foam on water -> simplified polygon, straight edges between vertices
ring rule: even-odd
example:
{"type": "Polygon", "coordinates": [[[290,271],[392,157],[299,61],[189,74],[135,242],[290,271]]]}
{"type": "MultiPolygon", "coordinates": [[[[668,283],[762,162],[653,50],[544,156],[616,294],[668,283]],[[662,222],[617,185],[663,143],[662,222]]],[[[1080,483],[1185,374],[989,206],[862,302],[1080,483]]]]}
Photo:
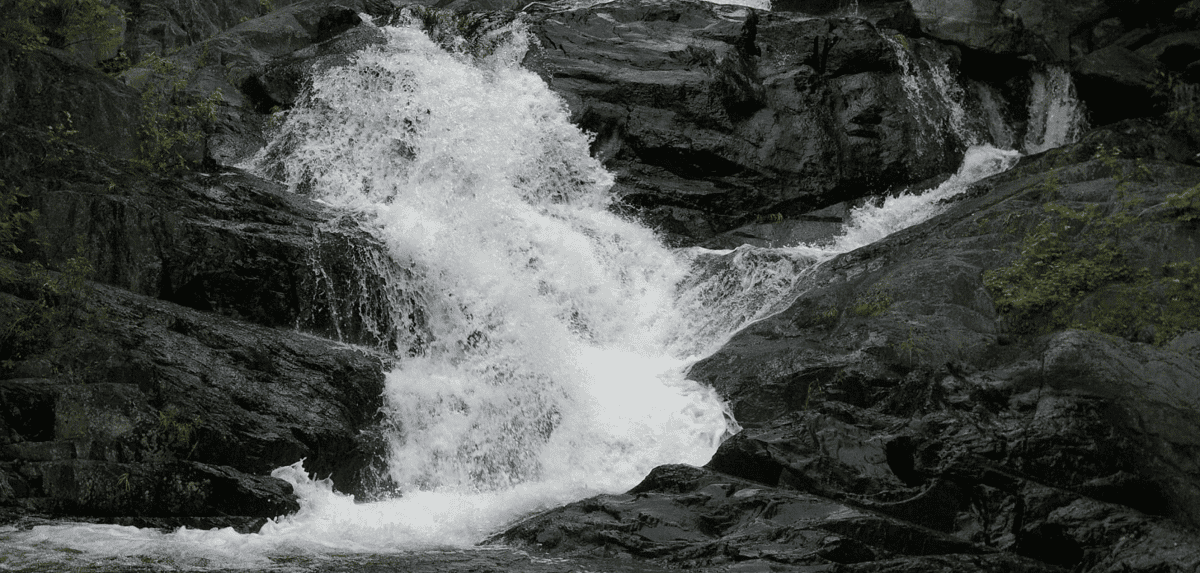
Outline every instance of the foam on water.
{"type": "Polygon", "coordinates": [[[562,103],[537,76],[518,67],[527,42],[520,26],[497,31],[493,51],[485,58],[445,53],[414,28],[384,28],[387,44],[365,50],[349,64],[319,73],[306,100],[289,113],[277,138],[256,161],[255,168],[356,217],[376,234],[407,274],[391,277],[388,289],[420,304],[426,316],[420,336],[396,335],[414,344],[386,379],[385,406],[391,443],[388,475],[399,495],[386,501],[360,503],[307,474],[299,461],[272,474],[293,484],[302,510],[270,521],[258,534],[181,529],[171,533],[129,527],[63,524],[0,532],[4,568],[48,561],[96,565],[160,563],[166,568],[268,568],[294,557],[353,552],[393,552],[471,546],[520,516],[598,493],[627,490],[658,464],[678,462],[702,464],[735,426],[715,392],[683,378],[684,368],[744,326],[789,303],[811,265],[926,219],[942,209],[937,202],[1010,165],[1017,153],[988,147],[971,148],[961,170],[936,190],[857,209],[845,231],[831,244],[727,252],[665,249],[650,231],[608,213],[610,176],[588,153],[589,139],[572,126],[562,103]]]}
{"type": "Polygon", "coordinates": [[[763,248],[745,245],[733,250],[722,251],[697,248],[686,251],[693,262],[692,272],[681,285],[677,304],[698,310],[680,314],[689,323],[687,331],[702,335],[673,341],[676,349],[700,356],[710,353],[746,325],[783,310],[805,291],[803,286],[809,272],[821,263],[836,256],[873,243],[895,232],[930,219],[945,210],[945,201],[967,190],[973,182],[1009,169],[1020,156],[1020,152],[982,145],[969,148],[958,171],[937,187],[925,193],[890,196],[880,203],[868,203],[853,210],[847,223],[833,240],[819,243],[805,243],[776,248],[763,248]]]}
{"type": "Polygon", "coordinates": [[[331,552],[385,552],[471,546],[518,516],[601,492],[625,491],[662,463],[704,464],[732,426],[716,393],[684,378],[685,356],[671,350],[690,320],[679,318],[676,286],[689,270],[689,260],[665,248],[650,231],[607,212],[611,177],[588,152],[590,141],[571,124],[563,104],[536,75],[519,67],[528,40],[519,25],[496,31],[487,57],[445,53],[414,27],[383,28],[386,44],[364,50],[349,64],[319,73],[304,101],[288,114],[279,134],[253,166],[304,193],[354,215],[380,239],[407,274],[390,278],[389,289],[421,303],[426,319],[416,345],[386,377],[385,407],[391,444],[389,475],[399,496],[383,502],[360,503],[307,476],[299,462],[273,474],[293,484],[303,504],[299,513],[274,520],[253,535],[184,529],[168,534],[124,526],[54,525],[4,534],[10,564],[65,548],[91,559],[119,560],[130,554],[179,566],[262,567],[277,556],[331,552]]]}
{"type": "Polygon", "coordinates": [[[927,220],[945,210],[944,201],[967,190],[971,184],[984,178],[1004,171],[1013,165],[1021,155],[1018,151],[1001,149],[988,145],[969,147],[958,171],[934,189],[923,194],[905,194],[887,197],[881,204],[868,203],[852,211],[850,219],[841,232],[830,244],[800,245],[793,248],[821,260],[871,244],[897,231],[927,220]]]}

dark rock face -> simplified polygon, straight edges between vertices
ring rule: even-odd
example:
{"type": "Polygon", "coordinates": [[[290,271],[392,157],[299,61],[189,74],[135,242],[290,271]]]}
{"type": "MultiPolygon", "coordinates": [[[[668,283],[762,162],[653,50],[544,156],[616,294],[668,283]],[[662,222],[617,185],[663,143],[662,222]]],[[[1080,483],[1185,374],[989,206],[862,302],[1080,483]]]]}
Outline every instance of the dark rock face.
{"type": "Polygon", "coordinates": [[[39,127],[44,130],[57,125],[78,131],[80,143],[104,149],[114,157],[133,158],[138,150],[137,127],[140,116],[140,99],[135,91],[109,78],[95,69],[74,63],[50,53],[26,52],[15,46],[0,43],[0,115],[5,123],[39,127]]]}
{"type": "Polygon", "coordinates": [[[939,532],[801,492],[773,488],[725,474],[687,466],[661,466],[628,494],[599,496],[526,520],[491,540],[537,549],[548,554],[577,557],[621,557],[658,558],[685,567],[728,566],[758,570],[805,571],[1060,571],[1056,567],[986,549],[939,532]]]}
{"type": "MultiPolygon", "coordinates": [[[[1025,334],[1009,316],[999,312],[984,273],[1011,263],[1019,240],[1050,203],[1113,213],[1138,205],[1121,241],[1131,265],[1192,264],[1200,252],[1198,230],[1166,200],[1200,181],[1198,169],[1171,160],[1191,156],[1185,135],[1156,124],[1129,122],[1088,134],[1083,143],[1026,160],[1009,172],[984,181],[945,214],[873,245],[842,255],[817,268],[806,291],[788,310],[743,329],[722,350],[693,366],[689,376],[718,388],[745,429],[724,443],[705,468],[661,467],[629,494],[593,498],[529,519],[496,538],[556,555],[633,555],[701,569],[745,562],[765,570],[958,571],[1190,571],[1200,563],[1200,467],[1196,466],[1200,418],[1200,371],[1194,331],[1178,333],[1158,346],[1097,332],[1070,330],[1025,334]],[[1092,157],[1100,145],[1128,150],[1123,161],[1092,157]],[[887,304],[864,309],[863,300],[883,300],[887,304]],[[855,527],[842,527],[842,516],[853,516],[855,527]]],[[[1092,325],[1107,296],[1103,289],[1078,301],[1076,320],[1092,325]]]]}
{"type": "Polygon", "coordinates": [[[2,294],[4,364],[0,384],[0,474],[4,474],[3,503],[30,511],[148,525],[234,526],[253,530],[265,519],[297,509],[289,484],[261,475],[305,457],[307,470],[333,478],[341,490],[364,495],[378,490],[379,424],[383,375],[391,356],[296,332],[296,328],[389,351],[408,349],[415,331],[392,321],[419,320],[419,311],[400,317],[394,300],[370,299],[364,291],[384,294],[389,273],[398,285],[404,278],[359,228],[324,208],[246,174],[151,176],[88,149],[49,140],[46,134],[13,126],[5,130],[2,152],[8,169],[7,182],[17,185],[40,215],[22,256],[68,270],[84,259],[99,283],[83,283],[46,294],[28,266],[5,264],[2,294]],[[356,259],[378,263],[354,265],[356,259]]]}
{"type": "Polygon", "coordinates": [[[792,13],[758,13],[741,8],[690,2],[641,1],[533,15],[533,30],[542,46],[525,59],[567,102],[579,126],[595,134],[594,152],[617,174],[617,193],[646,220],[683,241],[703,239],[753,220],[756,214],[781,212],[790,217],[863,194],[865,189],[882,189],[914,183],[954,168],[965,145],[945,124],[950,114],[941,100],[927,116],[901,103],[914,96],[904,90],[904,58],[955,65],[955,53],[938,44],[905,38],[902,33],[862,18],[834,17],[817,19],[792,13]]]}
{"type": "MultiPolygon", "coordinates": [[[[362,432],[376,425],[384,362],[381,357],[302,334],[254,326],[99,285],[89,286],[89,309],[100,317],[88,324],[65,327],[38,352],[27,352],[9,363],[0,390],[5,405],[0,467],[14,493],[9,502],[36,512],[112,518],[148,518],[226,516],[273,517],[297,509],[288,484],[260,476],[305,457],[308,470],[332,476],[342,489],[361,492],[373,486],[370,466],[378,453],[362,432]]],[[[3,303],[5,317],[20,316],[32,302],[5,292],[3,303]]]]}
{"type": "Polygon", "coordinates": [[[245,21],[257,18],[291,3],[295,0],[234,0],[223,2],[205,2],[190,0],[156,0],[134,2],[118,0],[117,4],[124,12],[127,20],[123,48],[132,61],[137,61],[147,54],[166,54],[195,44],[245,21]]]}
{"type": "Polygon", "coordinates": [[[334,339],[391,350],[418,352],[424,320],[414,294],[396,291],[394,285],[403,285],[409,276],[382,252],[382,247],[353,221],[271,183],[239,171],[159,177],[105,159],[86,149],[54,146],[43,134],[15,129],[6,134],[0,145],[33,209],[39,212],[36,241],[27,254],[57,264],[82,251],[94,267],[94,280],[199,310],[213,312],[271,327],[298,328],[334,339]],[[45,148],[62,157],[48,162],[35,154],[45,148]]]}

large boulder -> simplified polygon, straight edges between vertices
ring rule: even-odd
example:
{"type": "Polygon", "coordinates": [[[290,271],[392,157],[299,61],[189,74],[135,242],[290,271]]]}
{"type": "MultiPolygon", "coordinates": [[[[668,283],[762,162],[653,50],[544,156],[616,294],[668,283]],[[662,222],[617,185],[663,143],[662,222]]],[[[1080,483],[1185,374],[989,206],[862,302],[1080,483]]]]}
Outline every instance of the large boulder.
{"type": "Polygon", "coordinates": [[[386,267],[387,258],[363,231],[334,212],[246,174],[156,176],[35,131],[10,126],[2,141],[9,183],[26,195],[16,207],[39,216],[15,238],[24,262],[5,261],[0,273],[0,312],[7,327],[0,337],[0,419],[0,461],[4,504],[28,511],[150,525],[234,526],[248,530],[297,507],[287,483],[264,476],[273,469],[306,458],[307,469],[332,478],[340,490],[368,496],[386,487],[377,466],[384,450],[379,426],[384,374],[394,350],[405,350],[421,336],[394,321],[419,320],[420,308],[403,317],[386,293],[403,297],[403,272],[386,267]],[[27,153],[52,149],[54,160],[27,153]],[[376,348],[346,346],[338,338],[376,348]],[[297,331],[297,327],[329,337],[320,338],[297,331]]]}
{"type": "Polygon", "coordinates": [[[1196,390],[1200,375],[1194,341],[1194,309],[1192,273],[1200,242],[1181,196],[1195,192],[1196,168],[1172,162],[1189,156],[1185,136],[1150,124],[1127,123],[1087,135],[1083,143],[1026,161],[1012,171],[981,183],[970,197],[936,219],[830,261],[813,272],[810,289],[786,311],[743,330],[714,355],[691,368],[690,376],[716,386],[748,429],[722,446],[709,467],[776,486],[795,488],[846,501],[1057,565],[1102,570],[1120,562],[1179,570],[1196,561],[1200,542],[1158,515],[1192,527],[1200,521],[1200,472],[1193,464],[1200,427],[1196,390]],[[1134,536],[1130,546],[1110,546],[1107,542],[1142,527],[1161,528],[1184,549],[1151,559],[1140,554],[1160,533],[1134,536]],[[1071,220],[1063,245],[1032,247],[1031,239],[1051,230],[1055,212],[1071,220]],[[1035,281],[1005,271],[1038,263],[1055,266],[1035,281]],[[1115,228],[1118,233],[1101,256],[1093,240],[1115,228]],[[1067,278],[1079,264],[1088,265],[1086,284],[1067,278]],[[1126,300],[1134,290],[1175,294],[1126,300]],[[1113,146],[1144,158],[1134,161],[1113,156],[1113,146]],[[1031,259],[1039,248],[1060,249],[1049,259],[1031,259]],[[1130,265],[1109,273],[1103,264],[1130,265]]]}
{"type": "Polygon", "coordinates": [[[204,2],[192,0],[158,0],[134,2],[126,0],[117,0],[116,5],[122,9],[126,20],[125,40],[122,47],[127,58],[135,62],[150,54],[166,55],[202,41],[243,22],[269,14],[294,2],[294,0],[223,0],[219,2],[204,2]]]}
{"type": "Polygon", "coordinates": [[[797,491],[774,488],[726,474],[676,464],[657,468],[640,484],[626,494],[597,496],[530,518],[493,537],[491,541],[514,545],[554,556],[582,558],[654,559],[674,566],[704,571],[735,570],[776,571],[918,571],[947,570],[969,572],[1001,571],[1054,572],[1054,567],[973,544],[930,529],[920,528],[882,514],[797,491]]]}
{"type": "MultiPolygon", "coordinates": [[[[44,309],[45,300],[19,280],[5,283],[1,310],[7,322],[29,328],[36,340],[11,331],[4,336],[5,363],[0,388],[3,399],[0,472],[14,492],[6,503],[33,512],[130,520],[155,518],[166,524],[192,524],[191,518],[229,517],[211,524],[255,528],[264,519],[297,510],[289,484],[265,476],[273,469],[306,458],[306,469],[333,477],[341,490],[363,494],[377,486],[374,464],[380,452],[369,433],[377,427],[385,357],[295,332],[255,326],[93,283],[78,284],[44,309]],[[65,308],[73,312],[68,318],[53,311],[65,308]]],[[[7,266],[6,277],[22,272],[7,266]]]]}
{"type": "Polygon", "coordinates": [[[540,45],[527,56],[525,65],[543,75],[550,87],[564,97],[579,127],[595,134],[593,150],[616,175],[616,192],[626,204],[681,243],[704,239],[771,212],[794,216],[870,192],[911,184],[954,169],[967,142],[950,124],[952,99],[932,88],[924,91],[906,88],[907,76],[952,71],[957,61],[955,52],[936,43],[908,38],[901,32],[855,17],[813,18],[795,13],[759,13],[742,7],[670,0],[642,0],[548,12],[533,10],[529,20],[540,45]]]}
{"type": "Polygon", "coordinates": [[[142,169],[38,132],[12,127],[0,139],[0,150],[9,169],[7,181],[27,196],[25,207],[40,214],[24,254],[57,268],[78,255],[87,260],[94,280],[193,308],[273,327],[296,328],[338,340],[389,350],[410,351],[421,344],[424,325],[423,312],[408,286],[409,270],[399,268],[372,237],[352,219],[270,182],[237,170],[210,174],[149,175],[142,169]]]}
{"type": "Polygon", "coordinates": [[[76,62],[60,52],[28,50],[0,41],[0,117],[4,123],[22,125],[61,137],[72,131],[78,142],[101,149],[116,157],[133,159],[139,148],[137,129],[141,114],[141,101],[138,92],[90,67],[76,62]]]}
{"type": "Polygon", "coordinates": [[[835,258],[812,270],[792,306],[741,331],[718,352],[693,366],[688,375],[719,390],[744,429],[723,444],[705,468],[662,467],[625,495],[599,496],[530,518],[496,537],[549,555],[647,558],[692,568],[744,567],[755,570],[952,571],[1190,571],[1200,563],[1200,467],[1195,466],[1200,428],[1200,301],[1199,244],[1194,197],[1200,169],[1176,161],[1191,155],[1185,136],[1159,122],[1128,122],[1088,134],[1082,143],[1024,160],[1015,169],[977,184],[941,215],[882,241],[835,258]]]}

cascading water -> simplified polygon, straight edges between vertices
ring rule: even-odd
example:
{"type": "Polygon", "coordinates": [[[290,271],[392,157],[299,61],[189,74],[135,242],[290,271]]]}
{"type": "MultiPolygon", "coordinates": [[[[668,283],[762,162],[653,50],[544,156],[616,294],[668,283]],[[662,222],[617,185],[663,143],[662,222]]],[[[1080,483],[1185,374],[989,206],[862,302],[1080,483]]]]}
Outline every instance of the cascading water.
{"type": "MultiPolygon", "coordinates": [[[[257,160],[257,168],[353,216],[385,245],[394,261],[365,261],[380,269],[386,298],[404,307],[398,311],[358,310],[374,343],[398,349],[398,367],[387,376],[386,407],[392,434],[388,474],[400,494],[391,500],[363,504],[333,491],[331,482],[311,479],[299,462],[273,474],[292,483],[303,501],[299,513],[269,522],[258,534],[183,529],[169,534],[127,527],[92,525],[41,526],[25,532],[2,532],[11,565],[65,548],[91,559],[120,563],[167,562],[173,567],[267,567],[275,556],[397,551],[470,546],[518,516],[601,492],[624,491],[656,465],[672,462],[704,463],[726,433],[736,429],[716,395],[680,374],[689,360],[710,352],[740,328],[785,306],[801,292],[807,268],[938,214],[940,201],[1011,165],[1018,153],[981,145],[969,148],[960,171],[934,191],[857,208],[842,233],[831,242],[774,249],[668,250],[647,230],[608,213],[610,177],[588,153],[588,139],[569,123],[561,101],[534,75],[518,67],[527,40],[519,26],[496,31],[490,55],[480,58],[446,53],[415,28],[383,28],[386,44],[362,51],[350,64],[320,73],[304,103],[289,113],[278,137],[257,160]]],[[[929,120],[967,143],[979,143],[961,106],[962,91],[933,65],[923,76],[912,68],[911,99],[938,102],[949,121],[929,120]]],[[[347,290],[378,291],[378,285],[329,285],[332,298],[347,290]]]]}
{"type": "Polygon", "coordinates": [[[34,548],[41,540],[69,538],[72,547],[98,555],[149,554],[185,564],[262,565],[270,555],[330,551],[388,551],[471,546],[519,515],[602,492],[626,491],[663,462],[705,463],[731,427],[721,401],[712,390],[682,378],[685,357],[670,348],[707,346],[682,329],[690,322],[676,317],[675,288],[688,270],[687,261],[663,246],[650,231],[608,212],[610,176],[589,153],[589,140],[572,125],[562,103],[536,75],[519,67],[528,40],[519,24],[494,32],[486,58],[446,53],[415,27],[382,28],[386,44],[361,51],[350,64],[318,73],[304,102],[289,113],[278,137],[257,160],[256,169],[282,179],[294,189],[351,214],[383,243],[403,273],[390,273],[385,290],[422,307],[420,326],[390,316],[388,324],[421,331],[393,345],[405,351],[387,377],[385,399],[391,443],[389,474],[399,491],[395,499],[363,505],[308,477],[299,463],[273,474],[292,483],[302,498],[302,511],[268,524],[256,535],[184,530],[171,534],[110,526],[60,526],[36,528],[22,540],[34,548]]]}
{"type": "Polygon", "coordinates": [[[1030,74],[1031,85],[1028,103],[1028,121],[1022,151],[1028,154],[1038,153],[1076,141],[1086,128],[1086,114],[1082,103],[1076,98],[1074,86],[1069,72],[1064,66],[1050,65],[1045,70],[1035,69],[1030,74]]]}
{"type": "Polygon", "coordinates": [[[928,144],[945,133],[953,134],[962,145],[974,145],[982,142],[981,136],[970,124],[963,103],[965,98],[964,91],[955,80],[946,62],[921,59],[916,56],[910,43],[915,41],[899,35],[895,36],[884,34],[883,38],[890,44],[901,68],[901,78],[908,105],[913,116],[918,119],[920,142],[928,144]]]}

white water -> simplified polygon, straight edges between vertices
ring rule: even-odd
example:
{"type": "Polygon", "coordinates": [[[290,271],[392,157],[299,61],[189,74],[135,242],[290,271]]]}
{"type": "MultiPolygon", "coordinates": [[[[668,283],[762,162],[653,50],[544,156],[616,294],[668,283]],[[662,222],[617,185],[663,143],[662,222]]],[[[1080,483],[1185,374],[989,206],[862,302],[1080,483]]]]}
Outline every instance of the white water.
{"type": "MultiPolygon", "coordinates": [[[[48,525],[24,532],[0,531],[7,567],[48,560],[140,565],[147,560],[184,568],[271,566],[273,557],[468,547],[522,515],[598,493],[626,490],[656,465],[672,462],[704,463],[732,427],[717,396],[680,375],[688,361],[711,351],[739,328],[791,302],[809,267],[941,213],[940,201],[965,190],[972,182],[1009,167],[1018,153],[985,146],[971,147],[959,172],[929,194],[899,196],[855,210],[843,232],[831,242],[770,249],[668,251],[648,231],[607,213],[609,176],[587,153],[588,140],[569,124],[562,104],[536,76],[518,68],[525,35],[513,32],[491,56],[478,61],[444,53],[414,29],[386,29],[391,43],[317,79],[311,103],[290,112],[281,135],[258,166],[315,197],[354,213],[372,227],[412,278],[390,289],[417,297],[429,313],[429,338],[387,378],[387,408],[395,424],[390,473],[404,495],[392,500],[364,504],[332,491],[332,483],[312,480],[298,463],[273,474],[292,483],[301,498],[302,511],[273,521],[256,534],[182,529],[172,533],[118,526],[48,525]]],[[[945,106],[956,102],[952,91],[935,83],[915,85],[920,90],[936,89],[945,106]]]]}
{"type": "Polygon", "coordinates": [[[609,213],[611,177],[588,153],[589,140],[569,123],[563,104],[536,75],[518,67],[527,41],[522,30],[498,30],[493,53],[483,59],[445,53],[415,28],[389,28],[386,47],[365,49],[352,64],[320,74],[306,103],[290,112],[279,136],[256,165],[297,190],[358,215],[413,277],[391,289],[416,296],[426,310],[426,343],[387,375],[385,401],[392,432],[389,474],[402,495],[388,501],[360,504],[307,477],[299,464],[274,474],[294,484],[303,501],[300,513],[275,520],[254,535],[184,530],[169,534],[110,526],[43,526],[4,541],[32,549],[49,540],[101,559],[140,554],[184,564],[259,567],[272,556],[326,551],[377,552],[471,546],[516,517],[602,492],[620,492],[633,486],[658,464],[681,462],[702,465],[732,428],[721,401],[712,390],[682,378],[688,356],[671,349],[709,346],[683,330],[690,309],[676,306],[676,286],[689,270],[688,260],[664,247],[649,230],[609,213]]]}
{"type": "Polygon", "coordinates": [[[1029,119],[1024,140],[1023,151],[1027,154],[1039,153],[1075,141],[1086,129],[1086,113],[1082,103],[1075,96],[1075,89],[1069,72],[1065,67],[1052,65],[1043,70],[1034,70],[1031,74],[1031,86],[1028,108],[1029,119]]]}
{"type": "Polygon", "coordinates": [[[744,6],[761,10],[768,11],[771,9],[771,0],[706,0],[708,1],[717,4],[733,5],[744,6]]]}
{"type": "Polygon", "coordinates": [[[901,78],[909,110],[913,117],[918,118],[919,132],[918,137],[919,147],[936,144],[936,140],[946,133],[953,134],[963,145],[976,145],[982,143],[983,139],[970,124],[963,104],[965,97],[964,91],[956,81],[947,63],[943,61],[932,61],[915,56],[914,45],[921,40],[884,34],[883,38],[890,44],[901,67],[901,78]]]}

